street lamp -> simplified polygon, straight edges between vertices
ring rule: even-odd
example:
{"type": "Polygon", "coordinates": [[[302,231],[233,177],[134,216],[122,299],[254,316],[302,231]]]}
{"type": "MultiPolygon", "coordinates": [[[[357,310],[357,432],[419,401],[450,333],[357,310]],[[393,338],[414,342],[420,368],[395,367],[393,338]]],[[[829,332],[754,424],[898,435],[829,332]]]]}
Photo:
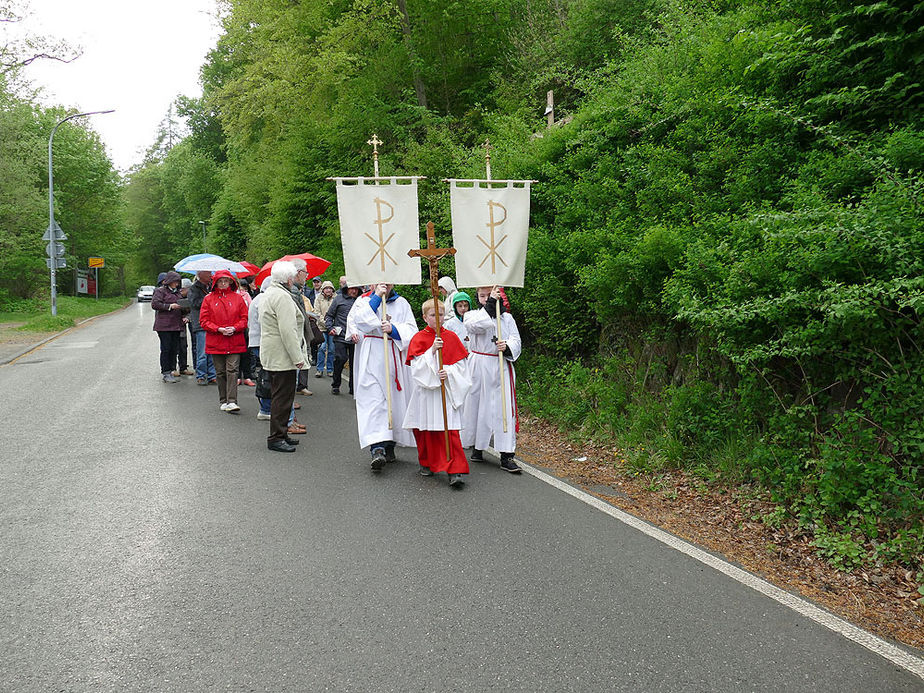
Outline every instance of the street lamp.
{"type": "Polygon", "coordinates": [[[203,253],[207,252],[206,243],[206,222],[201,220],[198,222],[201,226],[202,230],[203,253]]]}
{"type": "Polygon", "coordinates": [[[51,311],[53,316],[57,316],[57,305],[56,274],[58,259],[58,241],[67,239],[55,221],[54,216],[53,169],[52,147],[54,135],[60,125],[69,120],[87,115],[111,113],[115,110],[104,110],[91,112],[79,113],[68,116],[58,122],[53,128],[50,135],[48,145],[49,211],[49,226],[46,236],[50,242],[48,248],[51,290],[51,311]]]}

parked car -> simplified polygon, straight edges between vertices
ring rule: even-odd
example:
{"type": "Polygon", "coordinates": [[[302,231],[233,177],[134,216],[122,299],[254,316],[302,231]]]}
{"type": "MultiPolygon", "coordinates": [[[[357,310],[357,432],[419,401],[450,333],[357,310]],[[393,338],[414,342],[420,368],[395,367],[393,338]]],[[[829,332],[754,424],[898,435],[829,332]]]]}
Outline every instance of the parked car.
{"type": "Polygon", "coordinates": [[[155,288],[156,287],[149,285],[144,285],[139,288],[137,294],[137,302],[151,302],[155,288]]]}

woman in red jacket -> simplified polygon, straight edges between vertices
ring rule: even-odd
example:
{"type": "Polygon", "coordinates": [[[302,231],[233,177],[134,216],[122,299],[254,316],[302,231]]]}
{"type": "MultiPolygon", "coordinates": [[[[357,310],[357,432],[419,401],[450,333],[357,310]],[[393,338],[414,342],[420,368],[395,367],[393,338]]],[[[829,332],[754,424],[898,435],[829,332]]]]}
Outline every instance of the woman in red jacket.
{"type": "Polygon", "coordinates": [[[246,333],[248,321],[248,309],[244,300],[237,291],[237,281],[233,274],[226,270],[219,270],[213,277],[212,290],[205,298],[201,306],[200,323],[206,334],[205,345],[205,352],[212,356],[216,373],[221,409],[232,414],[241,411],[237,403],[238,375],[241,354],[246,351],[246,333]]]}

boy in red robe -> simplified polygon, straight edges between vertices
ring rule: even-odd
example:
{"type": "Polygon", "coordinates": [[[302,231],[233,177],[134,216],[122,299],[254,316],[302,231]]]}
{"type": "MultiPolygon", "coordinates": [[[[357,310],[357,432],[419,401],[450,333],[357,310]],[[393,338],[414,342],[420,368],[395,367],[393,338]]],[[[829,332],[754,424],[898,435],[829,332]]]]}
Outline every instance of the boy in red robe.
{"type": "Polygon", "coordinates": [[[417,444],[421,475],[428,476],[444,471],[448,472],[450,487],[461,488],[469,471],[468,462],[458,434],[462,424],[462,408],[472,385],[467,362],[468,353],[458,336],[449,330],[441,330],[441,339],[436,337],[436,328],[442,317],[443,303],[430,300],[423,303],[422,311],[427,327],[416,334],[409,343],[406,362],[411,372],[412,390],[403,424],[404,428],[412,430],[417,444]],[[446,418],[444,423],[441,390],[441,385],[445,386],[446,404],[446,418]],[[447,461],[445,428],[448,423],[450,454],[447,461]],[[438,353],[442,349],[443,367],[439,366],[438,353]]]}

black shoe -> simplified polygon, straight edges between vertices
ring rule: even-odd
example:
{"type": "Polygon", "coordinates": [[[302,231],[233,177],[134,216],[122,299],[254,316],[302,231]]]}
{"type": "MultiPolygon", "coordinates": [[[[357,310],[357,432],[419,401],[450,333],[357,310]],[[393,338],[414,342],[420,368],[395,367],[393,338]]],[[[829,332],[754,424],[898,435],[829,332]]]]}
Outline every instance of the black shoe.
{"type": "Polygon", "coordinates": [[[470,456],[470,460],[474,462],[484,462],[483,451],[478,449],[474,449],[470,456]]]}
{"type": "Polygon", "coordinates": [[[432,476],[434,473],[427,467],[420,465],[419,467],[418,474],[425,477],[432,476]]]}
{"type": "Polygon", "coordinates": [[[450,475],[449,481],[449,485],[451,488],[460,489],[464,486],[465,481],[463,475],[458,474],[456,475],[450,475]]]}
{"type": "Polygon", "coordinates": [[[284,439],[287,444],[294,446],[298,445],[300,441],[297,439],[288,436],[284,439]]]}
{"type": "Polygon", "coordinates": [[[501,458],[500,467],[505,471],[512,473],[519,474],[523,470],[513,461],[513,455],[509,453],[502,453],[501,458]]]}
{"type": "Polygon", "coordinates": [[[336,387],[332,387],[331,390],[331,394],[334,395],[339,395],[340,393],[340,389],[336,387]]]}
{"type": "Polygon", "coordinates": [[[382,448],[377,448],[372,451],[372,456],[371,467],[372,471],[377,473],[380,472],[386,463],[386,459],[384,451],[382,448]]]}
{"type": "Polygon", "coordinates": [[[386,448],[385,452],[385,456],[386,462],[391,463],[397,462],[396,461],[395,448],[392,446],[386,448]]]}
{"type": "Polygon", "coordinates": [[[267,444],[267,448],[272,451],[283,452],[291,453],[295,451],[295,446],[290,444],[285,440],[281,440],[279,441],[275,441],[267,444]]]}

